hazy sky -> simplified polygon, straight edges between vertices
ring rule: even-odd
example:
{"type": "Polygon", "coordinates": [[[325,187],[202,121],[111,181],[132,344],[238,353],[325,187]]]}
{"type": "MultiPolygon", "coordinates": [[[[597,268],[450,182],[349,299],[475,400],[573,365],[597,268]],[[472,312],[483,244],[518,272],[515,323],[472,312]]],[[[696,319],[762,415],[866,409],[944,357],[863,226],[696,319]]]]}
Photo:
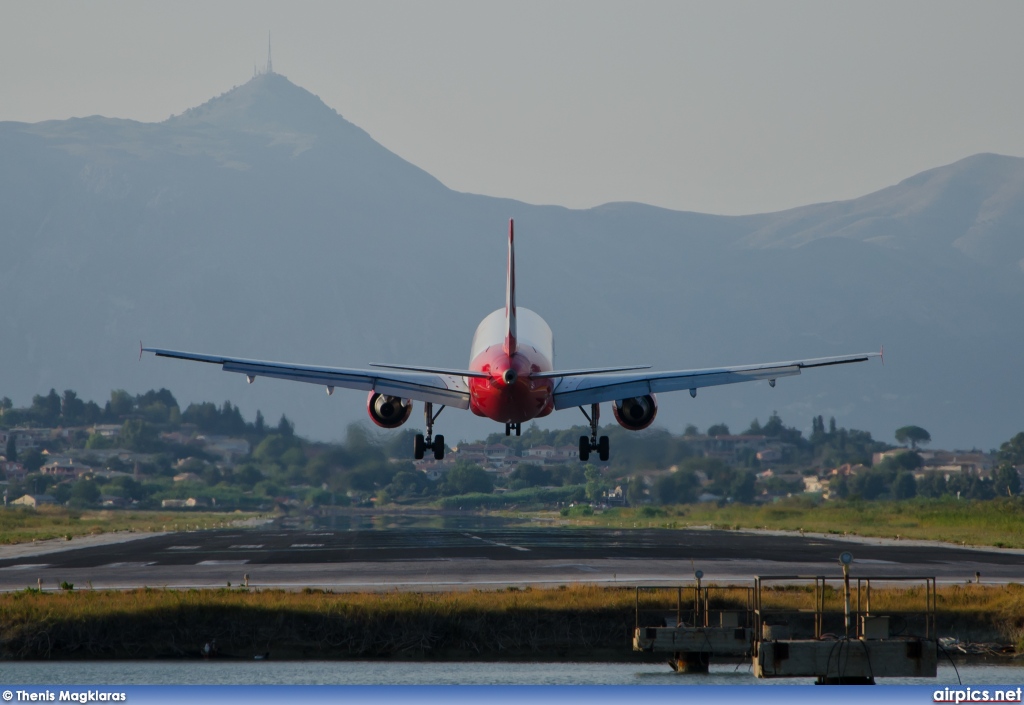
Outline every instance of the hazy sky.
{"type": "Polygon", "coordinates": [[[274,69],[312,92],[390,149],[458,190],[577,207],[630,199],[676,209],[732,214],[764,211],[862,195],[922,171],[984,150],[1024,157],[1024,40],[1024,2],[550,2],[234,2],[50,2],[6,0],[0,6],[0,120],[38,121],[96,114],[148,121],[162,120],[245,82],[266,59],[267,32],[272,32],[274,69]]]}

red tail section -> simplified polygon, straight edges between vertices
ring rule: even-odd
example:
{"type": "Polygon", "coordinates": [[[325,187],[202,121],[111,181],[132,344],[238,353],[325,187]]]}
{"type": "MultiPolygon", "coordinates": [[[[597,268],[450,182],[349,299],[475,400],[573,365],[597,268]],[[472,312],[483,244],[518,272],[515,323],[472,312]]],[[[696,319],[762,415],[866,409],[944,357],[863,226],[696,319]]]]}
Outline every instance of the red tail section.
{"type": "Polygon", "coordinates": [[[514,221],[510,218],[509,230],[507,272],[506,293],[506,335],[504,347],[505,353],[510,356],[515,354],[517,347],[515,288],[514,236],[514,221]]]}

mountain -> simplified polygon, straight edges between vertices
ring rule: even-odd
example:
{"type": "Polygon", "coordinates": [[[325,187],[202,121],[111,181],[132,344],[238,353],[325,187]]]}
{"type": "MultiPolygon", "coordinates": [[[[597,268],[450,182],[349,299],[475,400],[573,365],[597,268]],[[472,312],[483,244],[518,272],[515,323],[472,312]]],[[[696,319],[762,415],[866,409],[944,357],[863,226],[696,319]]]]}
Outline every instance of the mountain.
{"type": "MultiPolygon", "coordinates": [[[[771,213],[733,217],[677,212],[629,202],[576,211],[457,192],[395,155],[310,93],[277,74],[267,74],[159,124],[95,117],[37,123],[0,123],[0,392],[21,405],[52,387],[102,401],[113,387],[136,392],[168,386],[182,402],[231,399],[251,418],[259,407],[272,421],[283,411],[313,438],[339,438],[350,421],[365,419],[364,395],[260,379],[252,387],[215,367],[138,357],[138,344],[351,367],[380,362],[463,367],[474,327],[484,315],[503,304],[505,231],[509,216],[517,219],[519,301],[547,318],[555,332],[560,368],[645,363],[665,369],[747,363],[886,349],[885,364],[864,364],[782,380],[774,390],[761,383],[662,396],[659,423],[674,430],[726,421],[735,432],[777,410],[786,423],[806,428],[818,413],[890,441],[895,428],[912,423],[927,428],[939,446],[992,448],[1022,429],[1024,402],[1020,357],[1024,296],[1024,159],[984,154],[931,170],[862,198],[771,213]]],[[[440,418],[437,429],[451,439],[479,437],[500,427],[451,411],[440,418]]],[[[559,427],[582,421],[582,415],[567,410],[544,421],[559,427]]]]}

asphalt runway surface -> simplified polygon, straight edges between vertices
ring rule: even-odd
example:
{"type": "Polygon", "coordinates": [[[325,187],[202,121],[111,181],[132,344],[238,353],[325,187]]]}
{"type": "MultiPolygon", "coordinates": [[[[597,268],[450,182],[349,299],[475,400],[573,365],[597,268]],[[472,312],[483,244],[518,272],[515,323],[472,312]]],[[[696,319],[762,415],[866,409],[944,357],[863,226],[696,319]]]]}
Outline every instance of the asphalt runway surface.
{"type": "Polygon", "coordinates": [[[247,574],[249,587],[318,588],[337,590],[439,590],[534,585],[538,587],[577,583],[640,585],[675,585],[692,579],[695,568],[703,571],[706,581],[745,583],[757,576],[842,576],[837,557],[845,550],[854,553],[853,577],[936,577],[940,583],[971,582],[978,572],[986,583],[1024,582],[1024,552],[998,549],[974,549],[923,542],[860,539],[852,541],[820,536],[694,529],[576,529],[567,527],[450,529],[408,527],[385,529],[286,529],[267,527],[169,533],[87,547],[51,545],[36,551],[26,547],[0,548],[0,590],[16,590],[41,585],[54,590],[65,580],[77,588],[188,587],[240,586],[247,574]]]}

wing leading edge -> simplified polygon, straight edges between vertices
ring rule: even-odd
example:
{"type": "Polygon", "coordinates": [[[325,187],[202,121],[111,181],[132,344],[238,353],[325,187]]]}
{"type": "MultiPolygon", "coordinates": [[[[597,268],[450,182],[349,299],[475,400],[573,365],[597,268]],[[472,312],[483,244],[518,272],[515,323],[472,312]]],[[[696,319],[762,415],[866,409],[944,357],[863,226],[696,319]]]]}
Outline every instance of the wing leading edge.
{"type": "Polygon", "coordinates": [[[689,389],[694,396],[698,388],[760,380],[774,380],[780,377],[799,375],[803,369],[860,362],[882,355],[876,352],[852,355],[731,367],[628,374],[614,374],[591,376],[564,376],[554,389],[555,410],[641,396],[649,394],[689,389]]]}
{"type": "Polygon", "coordinates": [[[266,377],[311,383],[325,386],[331,391],[336,387],[368,391],[424,402],[430,402],[461,409],[469,408],[469,391],[464,379],[460,376],[413,371],[395,372],[314,366],[211,355],[153,348],[142,348],[159,356],[221,365],[224,371],[242,373],[251,380],[256,377],[266,377]]]}

